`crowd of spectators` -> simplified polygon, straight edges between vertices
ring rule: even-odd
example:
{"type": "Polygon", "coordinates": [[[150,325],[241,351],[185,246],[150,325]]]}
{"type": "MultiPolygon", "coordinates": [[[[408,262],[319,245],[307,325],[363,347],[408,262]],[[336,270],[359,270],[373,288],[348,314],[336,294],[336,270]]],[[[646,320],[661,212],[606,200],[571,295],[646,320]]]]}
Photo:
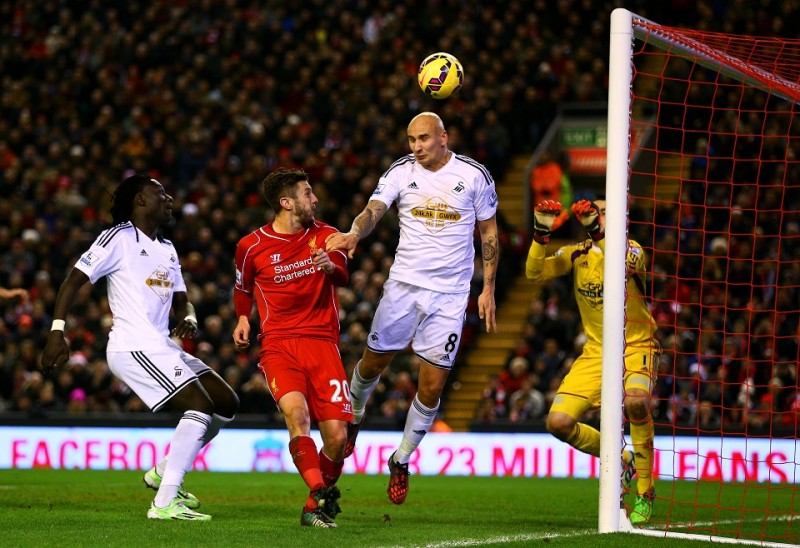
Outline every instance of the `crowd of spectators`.
{"type": "Polygon", "coordinates": [[[797,126],[788,101],[730,81],[704,82],[699,77],[692,83],[671,82],[664,89],[668,97],[692,95],[690,105],[667,108],[663,115],[668,127],[671,121],[690,113],[694,126],[713,127],[713,132],[686,132],[678,141],[674,132],[665,132],[661,143],[665,150],[691,158],[689,174],[681,181],[677,203],[661,204],[651,209],[636,207],[631,212],[631,234],[644,245],[653,247],[653,313],[664,350],[659,381],[656,386],[657,410],[662,421],[694,424],[705,430],[736,428],[758,431],[789,428],[794,433],[800,419],[800,403],[797,376],[800,306],[800,145],[796,140],[797,126]],[[693,105],[710,104],[720,95],[726,98],[721,103],[738,107],[738,116],[731,116],[731,111],[699,110],[693,105]]]}
{"type": "MultiPolygon", "coordinates": [[[[563,54],[576,38],[586,36],[597,14],[584,12],[577,20],[540,2],[532,11],[524,2],[510,2],[501,9],[476,2],[423,3],[311,1],[290,7],[283,2],[212,1],[200,3],[0,2],[0,26],[6,39],[0,48],[0,286],[28,288],[30,299],[4,302],[0,331],[0,409],[42,414],[50,410],[127,412],[144,410],[141,402],[110,374],[103,353],[111,318],[103,287],[85,288],[66,322],[73,358],[54,380],[37,374],[38,355],[49,326],[55,293],[75,259],[108,224],[109,193],[128,172],[147,170],[175,197],[175,223],[164,231],[179,250],[190,295],[201,321],[198,337],[183,344],[221,373],[242,397],[242,413],[273,413],[274,406],[257,368],[257,350],[238,355],[232,347],[232,256],[238,239],[271,218],[258,188],[262,177],[278,164],[305,168],[320,199],[318,217],[346,230],[391,161],[408,152],[404,132],[409,119],[421,110],[435,110],[445,119],[453,149],[485,163],[499,180],[510,155],[530,151],[555,112],[555,100],[579,100],[578,79],[572,56],[563,54]],[[468,68],[464,88],[450,100],[438,103],[421,93],[414,79],[418,62],[434,50],[452,51],[468,68]],[[557,57],[543,79],[537,67],[557,57]],[[566,37],[553,31],[574,25],[566,37]]],[[[397,238],[394,215],[389,214],[351,263],[352,282],[339,292],[342,314],[342,357],[349,370],[361,354],[371,318],[392,261],[397,238]]],[[[414,386],[412,366],[392,370],[373,403],[387,416],[399,415],[414,386]]],[[[513,276],[515,255],[510,253],[499,274],[501,282],[513,276]]],[[[471,307],[466,336],[477,330],[477,312],[471,307]]]]}
{"type": "MultiPolygon", "coordinates": [[[[147,410],[109,371],[103,350],[111,322],[104,287],[84,288],[66,321],[73,357],[54,379],[36,371],[56,292],[77,257],[109,223],[109,192],[131,171],[150,171],[175,199],[175,223],[164,231],[181,254],[184,272],[201,324],[197,339],[185,342],[187,348],[215,368],[241,396],[242,412],[272,416],[276,410],[257,366],[257,346],[242,354],[233,349],[232,256],[238,239],[270,219],[258,185],[265,174],[278,165],[306,168],[319,199],[318,217],[342,229],[348,228],[389,163],[407,152],[405,126],[420,110],[435,110],[445,120],[453,149],[485,163],[499,180],[511,155],[531,152],[563,102],[602,101],[606,99],[609,16],[616,3],[579,0],[485,3],[470,0],[349,2],[344,0],[309,0],[293,4],[272,0],[258,2],[233,0],[132,2],[0,0],[0,231],[0,286],[28,289],[29,298],[0,302],[0,409],[45,416],[50,411],[127,413],[147,410]],[[454,53],[465,67],[466,85],[455,97],[439,103],[421,93],[414,79],[419,61],[437,49],[454,53]]],[[[578,348],[579,328],[568,292],[550,287],[531,306],[534,319],[525,337],[529,344],[527,395],[514,398],[519,417],[542,415],[555,382],[578,348]],[[555,356],[543,352],[553,338],[558,342],[555,356]]],[[[397,243],[396,220],[390,212],[351,262],[352,282],[338,293],[342,312],[341,356],[350,371],[358,358],[397,243]]],[[[774,34],[774,21],[791,17],[785,4],[766,0],[747,14],[742,4],[674,2],[676,10],[642,1],[627,7],[655,20],[704,26],[708,30],[774,34]]],[[[386,375],[374,399],[371,416],[401,417],[414,392],[415,362],[411,355],[386,375]]],[[[519,266],[519,255],[511,252],[502,267],[497,293],[502,307],[503,286],[519,266]]],[[[468,310],[466,340],[478,325],[475,308],[468,310]]]]}

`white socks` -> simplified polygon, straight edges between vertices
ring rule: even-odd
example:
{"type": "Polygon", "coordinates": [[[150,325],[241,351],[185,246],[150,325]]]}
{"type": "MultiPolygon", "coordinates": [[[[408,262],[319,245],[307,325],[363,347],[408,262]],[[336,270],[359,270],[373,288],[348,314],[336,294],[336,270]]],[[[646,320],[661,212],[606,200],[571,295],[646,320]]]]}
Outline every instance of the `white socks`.
{"type": "Polygon", "coordinates": [[[169,456],[163,473],[160,487],[154,501],[155,506],[163,508],[167,506],[176,495],[183,480],[185,473],[192,468],[196,456],[205,443],[204,438],[211,422],[212,416],[196,411],[186,411],[178,423],[170,443],[169,456]]]}
{"type": "MultiPolygon", "coordinates": [[[[212,441],[223,427],[235,419],[235,417],[228,418],[214,413],[211,417],[211,421],[204,436],[204,443],[203,447],[212,441]]],[[[167,453],[156,466],[156,471],[159,476],[163,476],[167,463],[169,455],[167,453]]]]}
{"type": "Polygon", "coordinates": [[[211,421],[204,437],[204,446],[211,442],[217,435],[221,429],[229,423],[234,420],[235,417],[227,418],[215,413],[211,417],[211,421]]]}
{"type": "Polygon", "coordinates": [[[354,417],[354,421],[357,425],[362,421],[365,414],[365,407],[372,393],[380,380],[380,375],[370,380],[366,380],[361,377],[359,373],[360,360],[354,369],[350,385],[350,389],[352,409],[354,417]]]}
{"type": "Polygon", "coordinates": [[[421,403],[416,395],[407,415],[402,441],[395,454],[394,459],[396,463],[407,463],[410,459],[411,455],[421,442],[425,435],[430,429],[435,419],[439,406],[439,401],[435,408],[427,408],[421,403]]]}

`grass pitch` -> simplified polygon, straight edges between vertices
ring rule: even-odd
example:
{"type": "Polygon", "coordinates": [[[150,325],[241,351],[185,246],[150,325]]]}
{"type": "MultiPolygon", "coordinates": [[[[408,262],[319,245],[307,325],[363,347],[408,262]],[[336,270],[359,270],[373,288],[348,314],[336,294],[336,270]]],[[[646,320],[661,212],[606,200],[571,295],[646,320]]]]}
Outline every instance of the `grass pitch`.
{"type": "MultiPolygon", "coordinates": [[[[28,547],[59,546],[188,546],[381,546],[385,547],[536,546],[637,547],[648,546],[712,546],[710,542],[657,538],[629,534],[597,535],[598,485],[594,480],[412,476],[409,496],[404,506],[391,505],[385,493],[389,476],[344,475],[340,481],[342,514],[337,518],[338,530],[303,528],[298,522],[307,491],[298,474],[191,472],[185,486],[202,500],[201,510],[214,516],[210,523],[153,521],[145,517],[154,493],[143,486],[141,472],[64,470],[0,470],[0,523],[4,526],[0,546],[28,547]]],[[[739,511],[727,516],[703,504],[724,496],[730,508],[741,508],[744,497],[764,497],[746,506],[791,509],[794,489],[747,489],[740,487],[723,494],[718,485],[659,482],[658,491],[681,502],[657,501],[655,519],[660,530],[667,519],[695,524],[696,531],[707,535],[739,530],[780,542],[800,542],[800,526],[795,527],[789,519],[765,520],[763,515],[739,511]],[[703,525],[706,518],[718,522],[714,527],[703,525]]],[[[687,526],[674,531],[690,532],[687,526]]]]}

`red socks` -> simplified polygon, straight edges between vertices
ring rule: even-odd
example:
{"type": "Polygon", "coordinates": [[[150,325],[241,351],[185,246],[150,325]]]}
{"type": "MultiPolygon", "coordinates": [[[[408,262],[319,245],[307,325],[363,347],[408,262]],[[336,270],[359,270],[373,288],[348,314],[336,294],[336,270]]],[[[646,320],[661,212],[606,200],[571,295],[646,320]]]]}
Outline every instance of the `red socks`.
{"type": "Polygon", "coordinates": [[[320,458],[315,444],[312,438],[308,436],[297,436],[289,442],[289,449],[294,463],[310,491],[304,510],[305,512],[317,509],[317,504],[311,493],[326,486],[320,468],[320,458]]]}
{"type": "Polygon", "coordinates": [[[336,483],[341,474],[344,463],[344,461],[335,462],[329,459],[322,449],[319,450],[319,460],[322,477],[326,487],[336,483]]]}

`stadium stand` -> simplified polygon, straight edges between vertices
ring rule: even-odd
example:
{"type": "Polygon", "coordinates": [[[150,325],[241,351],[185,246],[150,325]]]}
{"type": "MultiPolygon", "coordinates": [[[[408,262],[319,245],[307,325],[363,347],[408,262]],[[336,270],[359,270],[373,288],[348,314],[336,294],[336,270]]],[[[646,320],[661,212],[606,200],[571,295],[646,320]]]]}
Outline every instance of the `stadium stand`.
{"type": "MultiPolygon", "coordinates": [[[[275,165],[300,166],[308,171],[324,209],[317,215],[340,228],[348,228],[389,161],[405,152],[404,124],[410,113],[434,109],[444,118],[454,148],[486,164],[502,184],[528,184],[515,166],[527,160],[562,103],[604,100],[609,18],[614,2],[514,0],[491,4],[469,1],[381,3],[382,9],[373,13],[369,3],[309,0],[292,7],[281,1],[115,3],[112,8],[97,2],[0,2],[0,82],[0,286],[27,288],[30,300],[0,303],[0,417],[119,416],[148,409],[108,371],[103,350],[111,319],[102,288],[83,291],[66,324],[73,354],[68,366],[52,379],[37,372],[38,357],[49,327],[55,292],[79,254],[108,222],[109,191],[131,170],[150,170],[175,198],[179,223],[166,234],[180,251],[191,298],[202,321],[199,337],[185,343],[235,387],[242,401],[241,413],[276,422],[276,410],[257,367],[257,347],[248,354],[236,354],[232,344],[232,256],[238,238],[265,222],[258,182],[275,165]],[[418,62],[435,49],[453,52],[464,63],[467,82],[459,94],[441,104],[422,95],[414,78],[418,62]]],[[[536,390],[545,397],[581,343],[569,293],[558,283],[544,288],[538,299],[514,288],[526,244],[525,227],[512,216],[500,220],[506,234],[498,293],[500,314],[508,291],[515,302],[522,299],[529,317],[523,332],[514,334],[494,354],[497,375],[524,336],[536,390]],[[560,369],[538,372],[540,357],[549,330],[560,330],[558,351],[565,354],[560,369]]],[[[358,358],[396,246],[396,230],[384,225],[364,242],[351,266],[352,283],[339,293],[342,311],[342,355],[349,370],[358,358]]],[[[743,4],[673,2],[670,8],[641,1],[629,8],[670,25],[682,22],[751,34],[779,32],[779,1],[764,1],[747,13],[743,4]]],[[[410,356],[386,376],[371,405],[370,416],[388,415],[382,424],[394,428],[393,413],[413,389],[414,361],[410,356]]],[[[473,307],[458,363],[464,363],[480,336],[473,307]]],[[[474,414],[487,376],[483,373],[469,408],[474,414]]],[[[540,412],[516,421],[540,429],[540,412]]],[[[481,413],[496,428],[503,428],[502,417],[481,413]]],[[[452,385],[466,385],[456,373],[452,385]]]]}

